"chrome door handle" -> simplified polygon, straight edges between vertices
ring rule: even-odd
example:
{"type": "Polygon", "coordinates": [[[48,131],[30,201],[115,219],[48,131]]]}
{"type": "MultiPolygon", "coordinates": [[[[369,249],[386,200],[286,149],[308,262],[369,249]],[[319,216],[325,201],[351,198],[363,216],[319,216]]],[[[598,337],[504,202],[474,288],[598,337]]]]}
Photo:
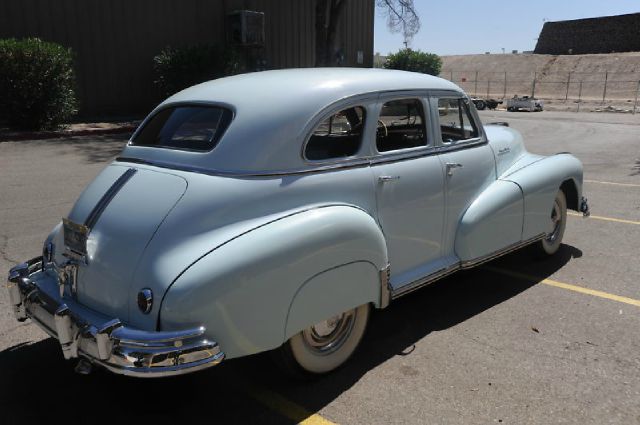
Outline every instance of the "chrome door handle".
{"type": "Polygon", "coordinates": [[[379,176],[378,179],[379,182],[382,183],[388,182],[395,181],[400,179],[400,176],[388,176],[384,175],[386,176],[379,176]]]}
{"type": "Polygon", "coordinates": [[[458,163],[446,163],[446,168],[448,177],[453,175],[453,170],[456,168],[462,168],[463,166],[462,164],[458,163]]]}

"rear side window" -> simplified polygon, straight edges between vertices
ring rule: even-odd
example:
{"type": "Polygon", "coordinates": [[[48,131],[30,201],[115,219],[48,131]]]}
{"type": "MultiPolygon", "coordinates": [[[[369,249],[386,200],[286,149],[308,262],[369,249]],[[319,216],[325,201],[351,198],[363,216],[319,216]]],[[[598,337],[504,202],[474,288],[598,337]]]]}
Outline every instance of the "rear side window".
{"type": "Polygon", "coordinates": [[[468,104],[461,98],[440,98],[438,101],[438,108],[439,120],[443,143],[450,143],[479,137],[478,129],[470,113],[468,104]]]}
{"type": "Polygon", "coordinates": [[[214,148],[231,121],[232,113],[227,109],[215,106],[176,106],[163,109],[156,113],[144,126],[132,141],[132,145],[147,146],[196,151],[208,151],[214,148]]]}
{"type": "Polygon", "coordinates": [[[332,115],[320,123],[313,131],[306,145],[304,155],[306,159],[315,161],[348,157],[355,155],[360,148],[363,133],[365,116],[365,108],[358,106],[345,109],[332,115]]]}
{"type": "Polygon", "coordinates": [[[385,152],[413,148],[427,145],[424,114],[421,100],[415,99],[404,99],[391,101],[384,104],[381,110],[377,125],[376,138],[376,144],[378,152],[385,152]]]}

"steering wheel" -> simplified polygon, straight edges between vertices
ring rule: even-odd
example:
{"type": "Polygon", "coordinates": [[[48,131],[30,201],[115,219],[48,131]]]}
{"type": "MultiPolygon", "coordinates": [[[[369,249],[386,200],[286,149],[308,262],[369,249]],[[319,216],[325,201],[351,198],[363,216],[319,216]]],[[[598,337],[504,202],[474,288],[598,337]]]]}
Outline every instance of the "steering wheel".
{"type": "Polygon", "coordinates": [[[378,120],[378,130],[379,130],[381,126],[384,130],[384,137],[387,137],[388,135],[388,131],[387,127],[382,120],[378,120]]]}

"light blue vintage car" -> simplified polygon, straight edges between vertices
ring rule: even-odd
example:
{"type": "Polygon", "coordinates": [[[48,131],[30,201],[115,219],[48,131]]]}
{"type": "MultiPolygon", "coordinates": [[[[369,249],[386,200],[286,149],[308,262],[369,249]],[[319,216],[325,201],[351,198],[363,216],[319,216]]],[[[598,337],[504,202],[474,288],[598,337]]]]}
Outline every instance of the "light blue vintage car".
{"type": "Polygon", "coordinates": [[[43,255],[11,269],[7,286],[17,320],[31,319],[60,342],[65,359],[80,358],[76,369],[86,373],[95,363],[117,373],[142,377],[165,376],[204,369],[226,360],[274,349],[279,362],[293,372],[316,374],[327,373],[345,363],[361,341],[372,308],[383,309],[394,299],[452,273],[479,264],[529,244],[537,244],[542,253],[555,254],[565,231],[567,208],[589,214],[582,192],[582,164],[566,152],[548,157],[527,153],[520,135],[503,124],[482,125],[469,98],[453,83],[427,75],[397,71],[328,68],[261,72],[225,78],[191,87],[167,99],[146,118],[121,154],[84,191],[71,211],[45,240],[43,255]]]}

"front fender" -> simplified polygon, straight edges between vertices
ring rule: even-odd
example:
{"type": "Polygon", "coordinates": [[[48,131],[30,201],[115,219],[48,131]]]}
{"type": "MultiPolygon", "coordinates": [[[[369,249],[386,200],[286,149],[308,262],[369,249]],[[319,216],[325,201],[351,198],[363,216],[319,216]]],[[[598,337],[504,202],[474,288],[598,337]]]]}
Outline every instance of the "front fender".
{"type": "MultiPolygon", "coordinates": [[[[572,155],[564,153],[544,158],[501,178],[501,180],[511,181],[521,187],[524,197],[524,218],[522,239],[526,240],[537,236],[546,232],[549,224],[549,219],[555,197],[560,187],[566,182],[572,183],[576,192],[571,194],[578,200],[582,197],[583,172],[582,163],[572,155]]],[[[573,204],[574,200],[568,199],[569,203],[573,204]]]]}
{"type": "Polygon", "coordinates": [[[374,272],[386,268],[387,256],[385,240],[375,220],[364,211],[347,205],[321,207],[287,216],[241,235],[219,247],[193,264],[178,277],[166,292],[160,308],[159,325],[162,330],[180,329],[190,325],[205,325],[209,337],[218,342],[228,358],[252,354],[278,347],[292,334],[317,321],[325,319],[336,313],[335,308],[348,309],[367,302],[380,306],[381,300],[379,275],[374,272]],[[286,325],[290,310],[292,322],[286,325]],[[317,295],[325,289],[323,296],[317,295]]]}
{"type": "Polygon", "coordinates": [[[455,242],[455,251],[460,260],[464,262],[480,258],[521,241],[523,221],[523,195],[521,189],[513,182],[497,180],[481,193],[473,202],[463,216],[458,227],[455,242]]]}

